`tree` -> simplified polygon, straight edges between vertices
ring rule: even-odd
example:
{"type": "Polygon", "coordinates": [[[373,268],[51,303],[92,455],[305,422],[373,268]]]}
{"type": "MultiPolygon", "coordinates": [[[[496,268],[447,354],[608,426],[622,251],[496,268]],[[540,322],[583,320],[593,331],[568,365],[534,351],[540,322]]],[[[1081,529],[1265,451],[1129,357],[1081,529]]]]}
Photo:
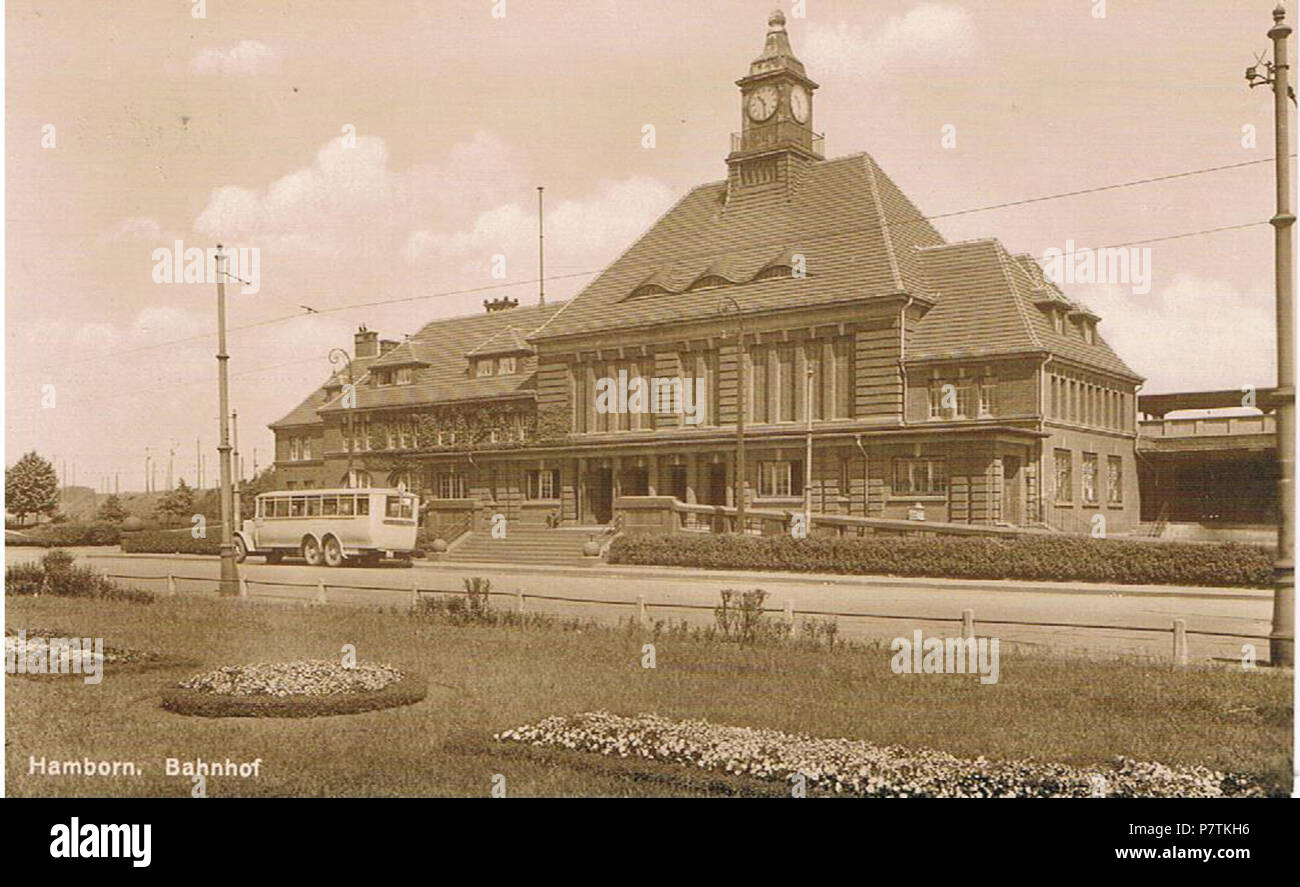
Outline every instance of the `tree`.
{"type": "Polygon", "coordinates": [[[114,523],[118,523],[124,520],[128,515],[128,513],[121,503],[120,499],[115,495],[109,495],[99,508],[96,515],[97,520],[114,523]]]}
{"type": "Polygon", "coordinates": [[[18,518],[21,526],[28,515],[53,515],[59,507],[59,492],[58,479],[53,465],[32,450],[27,453],[6,471],[5,490],[7,510],[18,518]]]}
{"type": "Polygon", "coordinates": [[[154,508],[160,520],[167,524],[174,524],[188,521],[194,513],[195,498],[193,490],[181,479],[176,488],[166,493],[154,508]]]}
{"type": "Polygon", "coordinates": [[[280,489],[274,466],[270,466],[259,472],[255,477],[241,485],[241,519],[252,519],[254,516],[256,496],[264,492],[274,491],[280,489]]]}

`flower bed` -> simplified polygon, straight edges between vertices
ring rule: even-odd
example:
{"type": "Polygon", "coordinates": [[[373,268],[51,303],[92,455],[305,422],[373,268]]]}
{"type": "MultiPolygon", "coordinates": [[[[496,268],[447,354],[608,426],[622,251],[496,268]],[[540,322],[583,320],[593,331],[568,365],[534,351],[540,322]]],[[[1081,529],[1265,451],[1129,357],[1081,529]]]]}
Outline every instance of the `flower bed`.
{"type": "Polygon", "coordinates": [[[879,536],[840,538],[812,537],[800,540],[784,536],[761,537],[720,534],[679,533],[626,536],[615,539],[608,552],[610,563],[708,568],[951,578],[1094,582],[1098,583],[1250,587],[1263,588],[1272,585],[1272,548],[1238,543],[1171,543],[1055,536],[1003,539],[980,537],[913,537],[879,536]]]}
{"type": "Polygon", "coordinates": [[[423,679],[381,664],[346,667],[335,661],[319,660],[301,660],[289,662],[228,666],[191,677],[163,694],[163,707],[177,713],[208,717],[306,717],[355,713],[415,703],[426,697],[427,687],[423,679]]]}
{"type": "Polygon", "coordinates": [[[60,547],[81,546],[109,546],[118,544],[121,536],[120,525],[108,522],[97,521],[85,523],[46,524],[35,527],[16,530],[5,534],[5,544],[9,546],[60,547]]]}
{"type": "Polygon", "coordinates": [[[705,721],[676,721],[650,713],[628,718],[604,712],[590,712],[569,717],[557,716],[495,735],[493,739],[549,749],[567,749],[609,756],[648,760],[792,785],[796,776],[803,776],[809,794],[836,794],[866,797],[1098,797],[1238,797],[1263,796],[1264,790],[1246,778],[1197,767],[1174,768],[1120,757],[1114,768],[1090,768],[1030,761],[965,760],[937,750],[877,746],[863,740],[823,739],[768,730],[710,724],[705,721]]]}

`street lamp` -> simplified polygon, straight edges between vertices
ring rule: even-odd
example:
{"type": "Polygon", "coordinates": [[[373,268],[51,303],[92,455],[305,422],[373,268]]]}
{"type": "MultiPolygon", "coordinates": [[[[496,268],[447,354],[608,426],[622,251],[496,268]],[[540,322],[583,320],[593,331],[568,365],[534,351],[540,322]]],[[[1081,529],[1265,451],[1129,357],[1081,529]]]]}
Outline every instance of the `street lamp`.
{"type": "Polygon", "coordinates": [[[1274,590],[1269,663],[1278,666],[1294,665],[1295,428],[1294,295],[1292,230],[1296,220],[1291,202],[1289,115],[1287,100],[1296,101],[1289,83],[1288,39],[1293,30],[1285,21],[1286,10],[1280,3],[1272,12],[1274,23],[1268,34],[1273,43],[1273,62],[1263,62],[1268,74],[1263,76],[1254,66],[1246,70],[1246,78],[1251,87],[1271,84],[1274,92],[1275,120],[1276,212],[1270,223],[1275,227],[1276,323],[1277,349],[1277,448],[1279,468],[1279,509],[1278,542],[1274,566],[1274,590]]]}
{"type": "Polygon", "coordinates": [[[738,331],[737,342],[737,421],[736,444],[736,483],[735,481],[738,532],[746,533],[746,497],[745,493],[746,475],[744,427],[746,406],[745,397],[745,357],[743,313],[738,303],[733,297],[725,296],[718,306],[718,313],[726,313],[728,306],[735,311],[738,331]]]}
{"type": "Polygon", "coordinates": [[[811,533],[812,496],[813,423],[813,403],[812,399],[814,368],[810,361],[806,368],[805,404],[806,420],[806,455],[804,469],[804,534],[811,533]]]}
{"type": "Polygon", "coordinates": [[[329,350],[328,359],[332,366],[337,366],[341,360],[346,363],[348,382],[348,387],[342,402],[348,419],[346,436],[347,484],[350,488],[353,484],[353,445],[354,435],[353,418],[350,409],[355,400],[355,390],[352,363],[349,354],[343,349],[336,347],[329,350]]]}
{"type": "Polygon", "coordinates": [[[220,548],[220,571],[219,594],[235,597],[238,593],[238,573],[234,552],[232,527],[233,511],[230,455],[231,451],[229,418],[228,371],[227,365],[230,356],[226,353],[225,266],[226,257],[222,245],[218,243],[215,257],[216,267],[218,331],[218,353],[220,425],[219,461],[221,489],[220,500],[222,523],[222,534],[220,548]]]}

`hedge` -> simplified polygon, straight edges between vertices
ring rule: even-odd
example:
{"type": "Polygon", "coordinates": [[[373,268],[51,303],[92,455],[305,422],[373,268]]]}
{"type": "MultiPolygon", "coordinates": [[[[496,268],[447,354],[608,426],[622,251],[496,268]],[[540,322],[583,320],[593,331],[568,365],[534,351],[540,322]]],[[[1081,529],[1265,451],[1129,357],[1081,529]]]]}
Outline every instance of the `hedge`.
{"type": "Polygon", "coordinates": [[[49,524],[18,531],[6,531],[5,544],[11,546],[48,547],[93,546],[108,546],[118,544],[122,535],[120,525],[108,522],[90,522],[86,523],[71,523],[49,524]]]}
{"type": "Polygon", "coordinates": [[[179,714],[203,717],[286,717],[297,718],[352,714],[417,703],[427,696],[427,682],[423,677],[407,673],[400,681],[376,691],[317,696],[284,697],[265,695],[224,695],[178,687],[168,689],[162,693],[162,708],[179,714]]]}
{"type": "Polygon", "coordinates": [[[141,603],[152,603],[155,595],[145,590],[121,585],[89,568],[74,565],[72,556],[60,550],[55,550],[46,554],[39,563],[19,563],[5,568],[5,594],[18,596],[43,594],[66,597],[85,597],[141,603]]]}
{"type": "Polygon", "coordinates": [[[763,537],[682,533],[624,536],[615,540],[608,552],[610,563],[708,568],[947,578],[1072,581],[1119,584],[1210,586],[1265,588],[1271,586],[1273,553],[1270,547],[1237,543],[1164,543],[1062,536],[1003,538],[977,537],[911,537],[889,536],[838,538],[814,537],[798,540],[784,536],[763,537]]]}
{"type": "Polygon", "coordinates": [[[219,554],[220,539],[205,538],[197,539],[193,538],[189,527],[174,531],[142,531],[122,533],[120,544],[123,552],[132,553],[197,554],[213,555],[219,554]]]}

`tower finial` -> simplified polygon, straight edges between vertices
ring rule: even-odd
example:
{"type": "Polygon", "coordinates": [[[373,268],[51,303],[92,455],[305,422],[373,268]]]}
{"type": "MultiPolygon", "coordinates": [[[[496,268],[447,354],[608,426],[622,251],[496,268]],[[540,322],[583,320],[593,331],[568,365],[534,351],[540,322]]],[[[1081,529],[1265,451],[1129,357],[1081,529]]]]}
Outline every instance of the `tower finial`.
{"type": "Polygon", "coordinates": [[[1280,22],[1286,17],[1286,11],[1285,6],[1281,3],[1279,3],[1274,9],[1272,13],[1275,22],[1280,22]]]}
{"type": "Polygon", "coordinates": [[[783,11],[778,8],[771,13],[768,22],[769,28],[773,30],[784,30],[786,21],[783,11]]]}

